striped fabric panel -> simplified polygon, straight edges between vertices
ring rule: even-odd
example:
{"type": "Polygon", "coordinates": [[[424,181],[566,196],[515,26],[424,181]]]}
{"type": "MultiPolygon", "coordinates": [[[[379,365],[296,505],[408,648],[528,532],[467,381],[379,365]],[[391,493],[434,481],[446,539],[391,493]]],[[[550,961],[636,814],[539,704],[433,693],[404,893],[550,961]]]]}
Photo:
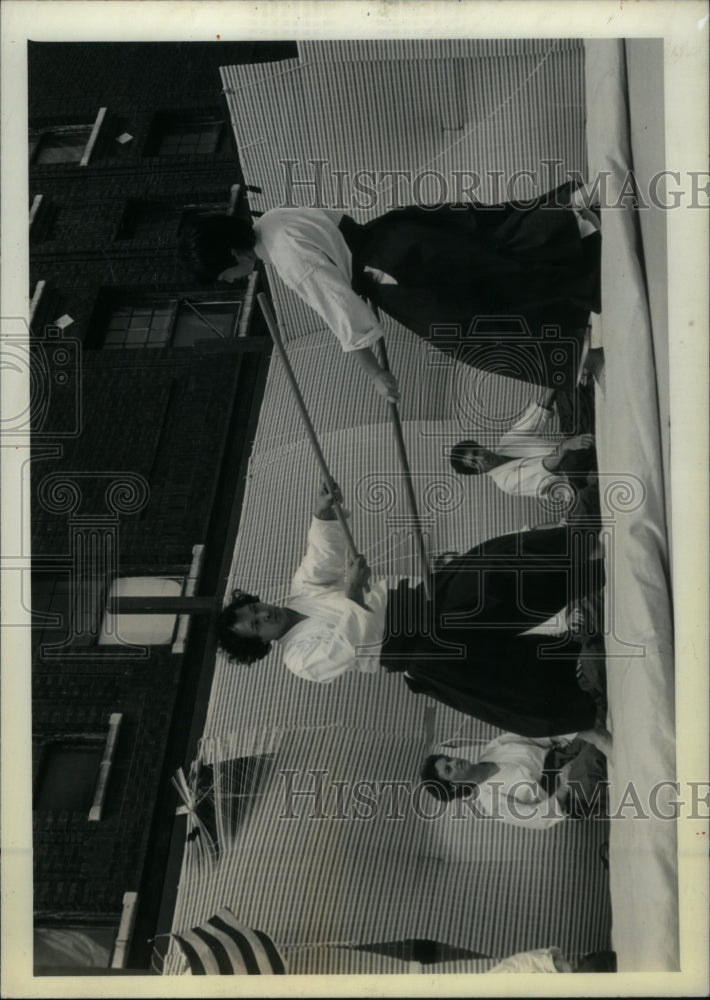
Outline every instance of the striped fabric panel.
{"type": "Polygon", "coordinates": [[[289,969],[291,974],[317,975],[324,974],[354,975],[391,974],[423,975],[456,973],[461,974],[477,974],[485,972],[495,964],[498,959],[484,958],[425,964],[404,961],[382,954],[350,948],[327,946],[294,949],[288,949],[289,969]]]}
{"type": "Polygon", "coordinates": [[[292,975],[334,975],[415,974],[420,971],[421,966],[403,961],[386,955],[351,948],[323,945],[288,949],[289,969],[292,975]]]}
{"type": "MultiPolygon", "coordinates": [[[[207,878],[183,870],[174,927],[195,926],[226,903],[251,926],[265,927],[283,944],[357,944],[411,937],[432,938],[494,956],[557,943],[568,954],[609,946],[608,890],[597,852],[606,832],[601,823],[567,823],[542,835],[497,824],[407,821],[402,825],[335,820],[278,822],[279,768],[324,766],[339,778],[416,780],[421,759],[433,744],[458,735],[487,741],[493,728],[409,692],[397,675],[348,675],[329,685],[312,685],[288,674],[277,650],[252,668],[237,667],[219,653],[201,751],[206,762],[276,747],[278,760],[260,803],[207,878]]],[[[419,169],[433,165],[446,177],[454,170],[538,170],[543,158],[560,158],[564,169],[584,170],[582,54],[577,45],[541,42],[475,56],[458,42],[440,43],[439,57],[426,56],[346,58],[347,42],[300,53],[311,62],[224,68],[223,76],[246,180],[265,189],[251,207],[263,209],[283,203],[285,173],[279,159],[323,159],[336,169],[419,169]],[[460,117],[465,127],[443,132],[460,117]]],[[[459,438],[471,436],[493,445],[537,393],[529,386],[468,369],[431,350],[412,334],[386,319],[389,360],[403,387],[402,420],[429,552],[462,551],[483,539],[556,518],[560,512],[501,494],[486,477],[457,478],[448,465],[448,450],[459,438]]],[[[417,572],[387,409],[311,311],[271,276],[283,336],[327,459],[344,490],[356,539],[376,574],[417,572]]],[[[280,362],[273,359],[248,472],[243,512],[229,580],[273,600],[283,599],[302,552],[319,473],[288,392],[280,362]]],[[[326,177],[324,201],[337,205],[337,182],[326,177]]],[[[501,197],[496,179],[485,179],[484,201],[501,197]]],[[[379,203],[357,217],[380,215],[387,191],[381,184],[379,203]]]]}
{"type": "MultiPolygon", "coordinates": [[[[512,193],[520,198],[555,185],[541,161],[559,160],[560,177],[566,169],[584,167],[584,147],[580,137],[583,110],[582,51],[564,51],[552,42],[543,54],[489,59],[424,60],[417,62],[314,64],[293,75],[288,89],[283,79],[277,80],[279,100],[288,100],[296,120],[288,126],[282,108],[278,114],[288,134],[279,138],[272,167],[262,161],[260,146],[249,146],[250,134],[244,121],[240,129],[245,139],[244,168],[264,174],[264,204],[270,208],[283,193],[286,174],[280,159],[299,159],[301,170],[293,174],[300,179],[317,174],[308,160],[324,160],[328,167],[318,172],[324,203],[349,210],[359,219],[372,218],[401,203],[459,200],[472,181],[456,181],[455,171],[476,172],[482,177],[473,197],[487,202],[505,198],[507,181],[523,171],[535,172],[525,185],[523,174],[512,193]],[[393,178],[377,177],[374,186],[379,198],[371,204],[350,182],[356,170],[384,171],[396,169],[410,171],[411,182],[404,176],[397,187],[393,178]],[[437,170],[448,184],[445,189],[434,175],[423,176],[426,171],[437,170]],[[312,108],[317,100],[318,118],[314,119],[312,108]],[[345,171],[342,177],[335,176],[334,169],[345,171]]],[[[313,189],[299,185],[293,199],[313,197],[313,189]]]]}
{"type": "Polygon", "coordinates": [[[575,38],[559,39],[541,39],[404,39],[318,40],[298,41],[298,59],[303,63],[318,61],[330,62],[441,59],[494,57],[533,54],[545,54],[553,44],[560,50],[580,50],[584,41],[575,38]]]}
{"type": "Polygon", "coordinates": [[[286,968],[282,957],[269,936],[263,932],[245,927],[235,917],[229,908],[223,907],[204,923],[180,934],[174,934],[174,939],[186,956],[192,975],[238,975],[285,974],[286,968]]]}
{"type": "Polygon", "coordinates": [[[426,749],[422,740],[352,726],[334,725],[317,729],[283,731],[270,782],[263,786],[259,800],[229,851],[223,853],[213,874],[204,882],[181,887],[176,918],[182,926],[203,922],[216,907],[227,902],[249,926],[264,927],[283,946],[323,943],[353,944],[411,938],[428,938],[496,957],[556,943],[567,954],[579,954],[608,946],[609,914],[605,874],[597,855],[606,834],[605,824],[568,822],[548,832],[528,831],[493,822],[458,819],[426,810],[427,819],[410,807],[413,800],[404,786],[399,795],[399,818],[394,820],[391,794],[383,787],[371,795],[378,808],[366,819],[357,814],[352,786],[355,781],[417,782],[418,768],[426,749]],[[282,770],[297,772],[295,778],[279,776],[282,770]]]}
{"type": "Polygon", "coordinates": [[[505,196],[506,182],[519,171],[533,171],[533,177],[513,188],[518,197],[541,192],[563,178],[565,170],[585,170],[583,51],[551,41],[537,54],[508,55],[492,59],[465,58],[312,63],[306,66],[291,61],[253,66],[224,67],[221,71],[246,181],[263,187],[263,195],[252,195],[252,207],[261,210],[288,203],[289,193],[296,203],[310,204],[317,192],[319,203],[348,210],[363,222],[403,203],[461,199],[471,180],[457,182],[451,171],[476,171],[482,178],[474,196],[488,202],[505,196]],[[373,202],[353,182],[356,171],[379,171],[372,184],[378,196],[373,202]],[[448,184],[444,192],[435,176],[421,177],[420,186],[414,186],[414,178],[428,169],[437,169],[448,184]],[[381,172],[394,170],[410,171],[397,186],[381,172]],[[300,181],[318,179],[318,186],[297,184],[287,191],[288,178],[300,181]],[[560,161],[552,174],[542,166],[545,160],[560,161]],[[460,128],[452,130],[452,121],[461,114],[460,128]],[[293,170],[284,161],[297,161],[293,170]],[[310,161],[324,161],[322,169],[310,161]]]}

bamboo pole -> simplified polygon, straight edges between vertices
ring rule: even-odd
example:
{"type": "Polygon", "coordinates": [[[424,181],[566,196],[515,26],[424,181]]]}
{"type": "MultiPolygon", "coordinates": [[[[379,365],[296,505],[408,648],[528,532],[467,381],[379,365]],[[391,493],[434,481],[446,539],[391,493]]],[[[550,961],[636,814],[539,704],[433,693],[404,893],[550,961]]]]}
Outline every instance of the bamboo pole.
{"type": "MultiPolygon", "coordinates": [[[[332,497],[336,487],[319,444],[314,427],[309,415],[302,395],[288,358],[274,317],[267,298],[264,293],[258,293],[257,298],[269,331],[278,353],[283,363],[287,377],[292,389],[310,441],[316,456],[326,486],[332,497]]],[[[341,505],[334,501],[333,509],[345,535],[347,543],[353,557],[357,557],[359,553],[341,505]]]]}
{"type": "MultiPolygon", "coordinates": [[[[396,403],[390,402],[388,406],[394,431],[397,450],[404,477],[407,499],[414,522],[414,529],[421,568],[422,582],[427,599],[431,599],[430,569],[425,547],[417,505],[412,482],[411,471],[406,450],[398,407],[396,403]]],[[[387,372],[391,371],[384,341],[381,337],[378,343],[382,367],[387,372]]]]}

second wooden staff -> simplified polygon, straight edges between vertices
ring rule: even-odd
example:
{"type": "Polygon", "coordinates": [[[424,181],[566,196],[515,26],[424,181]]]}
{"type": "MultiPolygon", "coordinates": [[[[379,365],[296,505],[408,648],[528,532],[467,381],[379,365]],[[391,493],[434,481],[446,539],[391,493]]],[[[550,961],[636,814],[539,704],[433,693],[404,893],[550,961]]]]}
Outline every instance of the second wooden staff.
{"type": "MultiPolygon", "coordinates": [[[[271,336],[282,362],[301,414],[306,430],[320,467],[324,482],[332,497],[336,488],[317,438],[316,433],[285,350],[278,328],[267,298],[264,293],[258,293],[257,298],[271,336]]],[[[342,507],[339,503],[333,502],[333,509],[345,535],[347,544],[354,558],[359,554],[342,507]]]]}
{"type": "MultiPolygon", "coordinates": [[[[412,482],[411,471],[406,450],[401,422],[397,405],[396,403],[388,403],[392,423],[395,435],[395,441],[404,479],[406,492],[410,509],[413,519],[414,529],[421,568],[422,582],[427,599],[431,599],[431,591],[430,570],[427,556],[412,482]]],[[[378,341],[382,366],[385,371],[390,372],[388,357],[383,337],[378,341]]]]}

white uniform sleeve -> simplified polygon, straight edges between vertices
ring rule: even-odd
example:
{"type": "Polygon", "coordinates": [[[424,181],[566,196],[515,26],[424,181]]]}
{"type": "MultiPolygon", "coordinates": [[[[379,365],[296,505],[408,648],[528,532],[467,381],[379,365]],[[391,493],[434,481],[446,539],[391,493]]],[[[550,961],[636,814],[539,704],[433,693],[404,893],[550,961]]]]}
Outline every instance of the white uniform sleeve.
{"type": "Polygon", "coordinates": [[[520,449],[524,452],[526,447],[534,446],[538,447],[542,444],[547,443],[552,451],[553,443],[541,441],[539,435],[543,434],[552,416],[553,411],[533,401],[528,407],[519,421],[504,434],[496,448],[499,453],[506,454],[506,448],[514,451],[520,449]]]}
{"type": "Polygon", "coordinates": [[[530,747],[540,748],[546,751],[550,749],[558,742],[560,738],[542,737],[529,737],[518,734],[506,732],[493,740],[487,745],[487,748],[509,746],[525,748],[530,747]]]}
{"type": "Polygon", "coordinates": [[[481,759],[499,763],[501,770],[498,775],[493,775],[487,783],[491,789],[501,780],[505,783],[498,786],[493,798],[495,812],[504,822],[532,830],[544,830],[564,820],[566,816],[556,796],[548,796],[539,783],[538,777],[542,769],[545,752],[554,745],[550,738],[530,738],[510,733],[503,733],[488,744],[481,753],[481,759]],[[509,784],[510,779],[504,778],[506,766],[515,766],[519,778],[509,784]]]}
{"type": "Polygon", "coordinates": [[[369,613],[355,603],[344,598],[347,608],[344,612],[337,627],[331,630],[318,622],[307,628],[301,627],[296,637],[289,641],[285,650],[284,661],[288,669],[303,679],[321,683],[329,683],[341,675],[357,667],[356,648],[361,630],[358,623],[358,617],[369,613]]]}
{"type": "Polygon", "coordinates": [[[383,335],[383,331],[370,307],[352,289],[345,275],[324,256],[322,263],[315,267],[297,283],[286,282],[308,305],[316,311],[335,334],[345,352],[357,350],[370,346],[383,335]]]}
{"type": "Polygon", "coordinates": [[[543,463],[543,458],[535,457],[513,459],[490,470],[488,475],[502,491],[514,496],[531,496],[540,497],[545,495],[555,483],[566,481],[564,476],[546,469],[543,463]]]}
{"type": "MultiPolygon", "coordinates": [[[[521,492],[521,479],[520,474],[521,468],[525,459],[519,458],[494,467],[489,474],[500,490],[517,497],[521,492]]],[[[503,451],[503,442],[500,446],[503,451]]]]}
{"type": "Polygon", "coordinates": [[[297,595],[310,593],[326,587],[343,586],[345,565],[346,539],[342,528],[339,522],[320,519],[313,517],[308,533],[307,550],[294,576],[291,587],[291,593],[297,595]]]}
{"type": "Polygon", "coordinates": [[[540,799],[529,789],[531,800],[526,802],[521,794],[522,790],[518,789],[514,798],[509,794],[504,801],[502,792],[500,800],[500,818],[507,824],[537,831],[546,830],[563,821],[567,818],[558,800],[553,796],[540,799]]]}

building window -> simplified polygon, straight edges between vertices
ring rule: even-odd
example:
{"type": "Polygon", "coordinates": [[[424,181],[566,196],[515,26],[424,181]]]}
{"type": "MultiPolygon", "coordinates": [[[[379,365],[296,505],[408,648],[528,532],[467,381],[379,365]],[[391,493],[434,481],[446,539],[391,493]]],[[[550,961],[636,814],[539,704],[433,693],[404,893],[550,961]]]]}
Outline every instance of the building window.
{"type": "Polygon", "coordinates": [[[89,161],[107,112],[107,108],[101,107],[93,123],[80,123],[29,130],[29,160],[31,164],[38,165],[75,163],[85,167],[89,161]]]}
{"type": "Polygon", "coordinates": [[[64,163],[80,163],[83,157],[93,129],[92,125],[72,126],[52,128],[30,134],[30,162],[37,165],[64,163]]]}
{"type": "Polygon", "coordinates": [[[99,645],[153,645],[171,643],[174,637],[178,615],[171,613],[112,614],[109,603],[114,598],[126,597],[146,599],[180,597],[183,593],[184,581],[183,577],[122,577],[114,580],[109,588],[105,577],[75,580],[70,573],[62,574],[35,572],[32,576],[32,613],[33,645],[41,647],[42,655],[51,656],[70,646],[73,650],[99,645]]]}
{"type": "Polygon", "coordinates": [[[56,970],[92,968],[109,968],[118,928],[114,925],[108,926],[98,926],[93,921],[91,925],[67,924],[34,928],[34,970],[36,975],[51,974],[56,970]]]}
{"type": "Polygon", "coordinates": [[[171,114],[161,113],[154,118],[146,146],[146,155],[167,157],[197,155],[212,155],[218,152],[226,130],[224,120],[213,114],[188,113],[184,114],[171,114]]]}
{"type": "MultiPolygon", "coordinates": [[[[177,614],[154,614],[146,613],[130,614],[122,613],[114,614],[107,608],[104,612],[98,643],[102,645],[162,645],[170,643],[174,637],[177,620],[177,614]]],[[[108,595],[108,602],[120,597],[161,598],[178,597],[182,595],[184,580],[180,578],[156,577],[123,577],[113,582],[108,595]]]]}
{"type": "Polygon", "coordinates": [[[191,296],[190,298],[173,298],[130,304],[116,304],[108,308],[102,347],[110,349],[130,349],[180,347],[191,346],[200,340],[230,339],[237,334],[242,302],[234,297],[223,298],[191,296]]]}
{"type": "Polygon", "coordinates": [[[93,803],[106,741],[99,738],[58,741],[45,746],[42,753],[34,804],[35,810],[52,811],[65,810],[80,811],[88,814],[93,803]]]}
{"type": "Polygon", "coordinates": [[[105,334],[104,346],[108,348],[161,348],[170,344],[173,309],[169,304],[162,306],[120,306],[112,311],[105,334]]]}
{"type": "Polygon", "coordinates": [[[63,810],[83,812],[89,821],[101,820],[110,775],[116,750],[122,719],[122,713],[111,713],[106,733],[77,734],[50,741],[40,748],[40,757],[34,796],[34,809],[40,811],[58,811],[63,810]]]}

